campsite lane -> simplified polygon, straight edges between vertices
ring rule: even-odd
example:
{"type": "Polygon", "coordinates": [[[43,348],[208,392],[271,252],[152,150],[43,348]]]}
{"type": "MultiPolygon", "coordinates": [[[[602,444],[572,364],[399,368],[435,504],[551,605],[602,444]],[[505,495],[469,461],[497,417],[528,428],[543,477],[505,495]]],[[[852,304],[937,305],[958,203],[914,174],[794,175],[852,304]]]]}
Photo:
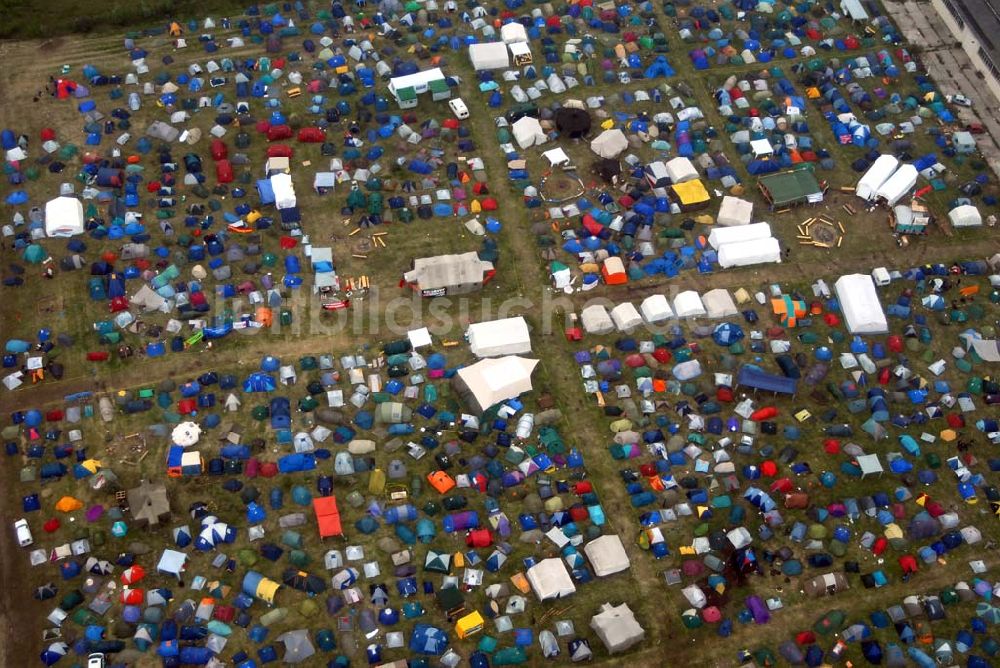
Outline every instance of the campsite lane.
{"type": "Polygon", "coordinates": [[[998,101],[979,82],[979,74],[963,49],[957,46],[954,39],[931,4],[909,0],[898,2],[890,0],[885,3],[886,10],[900,28],[909,43],[922,46],[921,60],[944,94],[962,93],[976,103],[972,111],[959,108],[958,117],[971,122],[977,120],[985,126],[987,132],[976,137],[977,146],[995,173],[1000,175],[1000,124],[998,101]]]}

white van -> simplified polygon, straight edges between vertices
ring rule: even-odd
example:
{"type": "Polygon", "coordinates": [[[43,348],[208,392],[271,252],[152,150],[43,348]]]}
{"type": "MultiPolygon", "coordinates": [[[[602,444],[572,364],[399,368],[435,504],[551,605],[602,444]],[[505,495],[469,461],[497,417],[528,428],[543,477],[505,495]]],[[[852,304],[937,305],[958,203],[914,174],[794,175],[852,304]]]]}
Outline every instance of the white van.
{"type": "Polygon", "coordinates": [[[464,101],[460,98],[449,99],[449,106],[451,110],[458,119],[465,119],[469,117],[469,111],[464,101]]]}
{"type": "Polygon", "coordinates": [[[26,519],[23,518],[18,520],[14,523],[14,527],[18,543],[22,547],[30,546],[33,542],[33,538],[27,523],[26,519]]]}

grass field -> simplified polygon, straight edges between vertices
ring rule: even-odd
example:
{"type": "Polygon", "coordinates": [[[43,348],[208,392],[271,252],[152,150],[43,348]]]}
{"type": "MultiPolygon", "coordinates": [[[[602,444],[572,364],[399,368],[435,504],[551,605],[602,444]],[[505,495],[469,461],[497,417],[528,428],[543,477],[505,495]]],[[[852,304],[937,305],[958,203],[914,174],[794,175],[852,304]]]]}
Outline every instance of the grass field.
{"type": "MultiPolygon", "coordinates": [[[[633,543],[639,529],[618,471],[623,466],[608,455],[608,422],[583,391],[572,353],[599,344],[613,346],[617,337],[589,338],[580,344],[566,342],[560,326],[546,332],[546,314],[533,306],[518,307],[533,327],[535,350],[542,360],[535,383],[540,393],[552,394],[563,414],[557,426],[569,446],[581,448],[614,532],[621,534],[632,562],[631,579],[620,576],[582,588],[572,600],[531,607],[533,617],[570,618],[582,630],[600,602],[626,599],[638,613],[649,634],[644,651],[616,660],[602,656],[602,665],[734,665],[738,648],[777,644],[834,606],[859,616],[911,592],[933,593],[969,575],[963,563],[969,548],[952,562],[924,571],[910,583],[899,582],[894,558],[884,564],[894,583],[880,590],[857,590],[833,599],[809,600],[779,577],[767,576],[732,594],[735,602],[753,591],[764,597],[780,593],[786,606],[768,626],[737,625],[731,638],[721,643],[709,628],[689,633],[680,626],[679,613],[685,606],[677,588],[666,588],[661,571],[681,563],[675,549],[672,558],[658,563],[633,543]]],[[[57,276],[59,288],[40,301],[38,290],[5,290],[6,334],[30,339],[41,325],[76,334],[79,343],[64,353],[68,377],[62,382],[0,399],[5,407],[37,405],[79,388],[113,391],[152,385],[167,376],[182,381],[209,368],[241,377],[267,352],[292,361],[306,354],[370,352],[395,335],[384,327],[386,304],[361,319],[362,331],[328,331],[329,316],[317,314],[301,294],[288,294],[293,325],[254,337],[230,337],[209,351],[168,356],[158,361],[135,359],[100,365],[83,361],[83,351],[97,345],[91,323],[104,317],[101,304],[88,300],[84,273],[57,276]]],[[[835,154],[837,169],[819,174],[831,184],[831,195],[821,208],[797,210],[768,218],[783,241],[793,239],[798,222],[821,211],[842,219],[848,231],[841,249],[795,248],[787,262],[766,268],[701,275],[690,271],[671,281],[658,277],[637,281],[624,290],[606,287],[564,299],[565,311],[573,311],[592,295],[636,301],[652,292],[720,287],[759,290],[774,282],[807,295],[811,279],[881,265],[902,266],[990,255],[997,242],[992,229],[944,236],[939,229],[899,251],[880,213],[862,212],[848,220],[840,207],[856,199],[834,191],[857,180],[849,166],[856,153],[836,146],[815,109],[809,109],[812,134],[835,154]]],[[[163,14],[156,3],[111,3],[101,15],[62,11],[52,24],[41,24],[27,4],[17,5],[2,29],[19,38],[43,33],[47,41],[4,44],[8,67],[0,73],[1,125],[32,133],[48,125],[72,140],[80,139],[78,114],[72,106],[32,95],[66,63],[75,75],[86,62],[113,71],[125,62],[120,33],[55,37],[56,33],[94,31],[163,14]]],[[[505,158],[497,148],[493,113],[475,87],[475,76],[462,53],[446,53],[444,68],[464,78],[460,91],[473,113],[467,124],[500,205],[498,280],[462,307],[447,309],[450,326],[439,333],[440,340],[460,340],[466,323],[491,317],[506,296],[525,296],[537,305],[549,290],[541,243],[532,226],[548,222],[520,205],[521,194],[507,188],[505,158]]],[[[342,189],[325,198],[303,197],[304,230],[315,242],[333,245],[340,276],[368,276],[385,296],[399,295],[396,282],[414,256],[477,249],[480,243],[456,220],[433,220],[386,226],[388,248],[368,252],[356,245],[368,232],[350,235],[354,228],[341,222],[342,189]]],[[[723,66],[696,73],[671,33],[671,61],[679,72],[675,80],[691,84],[690,101],[706,112],[705,126],[723,127],[712,97],[713,86],[730,74],[750,71],[753,66],[723,66]]],[[[237,495],[220,491],[212,478],[177,483],[175,510],[205,499],[223,515],[241,519],[244,508],[237,495]]],[[[88,428],[87,445],[99,453],[121,435],[143,432],[153,418],[149,415],[118,417],[106,434],[88,428]]],[[[298,147],[292,171],[299,191],[308,192],[310,171],[325,160],[315,147],[298,147]]],[[[150,452],[140,465],[119,471],[127,482],[161,471],[163,442],[151,442],[150,452]]],[[[822,502],[870,490],[869,484],[846,480],[827,492],[810,479],[808,489],[822,502]]],[[[949,355],[957,328],[944,326],[930,348],[935,357],[949,355]]],[[[666,528],[671,548],[687,544],[695,525],[689,521],[666,528]]],[[[580,167],[583,183],[590,154],[585,143],[560,142],[580,167]]],[[[27,186],[35,202],[49,197],[60,177],[48,176],[27,186]]],[[[212,13],[213,3],[168,3],[176,15],[212,13]]],[[[817,420],[803,426],[802,449],[815,448],[823,437],[817,420]]],[[[621,87],[602,84],[584,92],[607,96],[611,110],[619,109],[621,87]]],[[[172,52],[176,69],[206,59],[197,49],[172,52]]],[[[814,473],[837,466],[836,460],[810,450],[809,460],[814,473]]],[[[338,496],[366,486],[363,475],[336,482],[338,496]]],[[[315,489],[316,477],[306,475],[274,482],[288,492],[293,483],[315,489]]],[[[422,100],[417,114],[442,120],[448,111],[422,100]]],[[[996,532],[983,504],[962,511],[996,532]]],[[[267,433],[249,418],[247,405],[235,419],[248,433],[267,433]]],[[[46,499],[77,491],[72,481],[47,486],[46,499]]],[[[847,556],[857,558],[866,570],[877,567],[874,559],[852,544],[847,556]]],[[[967,163],[949,172],[950,183],[966,180],[977,170],[967,163]]],[[[265,143],[257,137],[248,153],[254,166],[262,162],[265,143]]],[[[740,165],[729,141],[722,135],[712,145],[740,165]]],[[[536,150],[526,153],[532,175],[546,171],[536,150]]],[[[274,228],[261,236],[264,248],[277,250],[280,235],[274,228]]],[[[137,128],[163,112],[148,104],[136,120],[137,128]]],[[[802,406],[817,407],[806,397],[781,404],[785,415],[802,406]]],[[[933,627],[942,636],[961,624],[961,614],[933,627]]],[[[305,549],[316,564],[324,548],[307,536],[305,549]]],[[[213,121],[208,114],[196,115],[191,125],[207,132],[213,121]]],[[[165,529],[142,538],[152,545],[170,541],[165,529]]],[[[949,196],[934,194],[931,205],[942,215],[949,196]]],[[[89,254],[116,248],[114,243],[89,242],[89,254]]],[[[457,551],[458,540],[441,536],[435,546],[457,551]]],[[[306,123],[305,100],[286,103],[306,123]]],[[[321,622],[292,613],[287,626],[321,622]]],[[[351,536],[370,553],[378,552],[371,538],[351,536]]],[[[158,51],[168,51],[166,36],[149,38],[158,51]]],[[[537,551],[528,546],[517,546],[512,561],[537,551]]],[[[19,486],[11,482],[8,503],[19,504],[19,486]]],[[[644,160],[656,157],[646,145],[634,149],[644,160]]],[[[516,516],[520,501],[512,497],[503,506],[516,516]]],[[[709,530],[727,527],[721,514],[709,523],[709,530]]],[[[957,496],[949,490],[941,500],[957,507],[957,496]]],[[[750,194],[754,184],[745,171],[739,172],[750,194]]],[[[438,147],[452,158],[456,150],[442,141],[438,147]]],[[[650,82],[632,81],[630,89],[649,88],[650,82]]],[[[242,535],[231,554],[249,546],[242,535]]],[[[655,14],[664,27],[671,22],[659,9],[655,14]]],[[[921,137],[917,154],[933,148],[921,137]]],[[[237,56],[260,52],[252,43],[237,56]]],[[[242,637],[229,648],[251,647],[242,637]]],[[[410,324],[410,315],[403,312],[398,324],[410,324]]],[[[411,149],[398,144],[391,149],[403,153],[411,149]]],[[[3,250],[4,261],[14,260],[13,253],[3,250]]],[[[995,568],[995,554],[983,557],[995,568]]],[[[532,665],[543,664],[535,650],[532,665]]],[[[379,451],[381,465],[390,455],[379,451]]],[[[956,386],[964,379],[948,375],[956,386]]],[[[888,475],[879,488],[890,487],[888,475]]],[[[705,361],[718,362],[714,352],[705,361]]],[[[858,659],[856,646],[848,654],[858,659]]]]}

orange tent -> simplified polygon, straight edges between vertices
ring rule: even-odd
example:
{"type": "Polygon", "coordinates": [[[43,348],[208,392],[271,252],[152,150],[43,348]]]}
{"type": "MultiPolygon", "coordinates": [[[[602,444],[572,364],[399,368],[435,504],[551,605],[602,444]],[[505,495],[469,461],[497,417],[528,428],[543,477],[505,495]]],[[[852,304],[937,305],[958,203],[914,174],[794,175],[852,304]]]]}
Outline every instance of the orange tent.
{"type": "Polygon", "coordinates": [[[628,280],[623,261],[618,257],[613,256],[606,259],[602,265],[601,272],[606,284],[611,285],[620,285],[628,283],[628,280]]]}
{"type": "Polygon", "coordinates": [[[440,470],[428,474],[427,478],[430,484],[441,494],[445,494],[457,485],[454,479],[445,472],[440,470]]]}
{"type": "Polygon", "coordinates": [[[325,497],[317,497],[313,499],[313,507],[317,520],[320,537],[324,538],[343,535],[340,516],[335,497],[331,496],[325,497]]]}
{"type": "Polygon", "coordinates": [[[76,511],[83,508],[83,503],[79,500],[70,496],[64,496],[56,503],[55,508],[56,510],[67,513],[76,511]]]}
{"type": "Polygon", "coordinates": [[[172,22],[169,27],[169,34],[173,37],[177,37],[181,35],[183,31],[180,25],[176,22],[172,22]]]}

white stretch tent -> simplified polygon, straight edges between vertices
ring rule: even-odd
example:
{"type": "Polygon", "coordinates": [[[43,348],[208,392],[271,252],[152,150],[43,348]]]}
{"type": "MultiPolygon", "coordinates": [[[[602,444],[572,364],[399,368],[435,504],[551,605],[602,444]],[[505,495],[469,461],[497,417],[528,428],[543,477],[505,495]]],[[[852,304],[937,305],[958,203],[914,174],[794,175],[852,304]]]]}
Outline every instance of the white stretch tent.
{"type": "Polygon", "coordinates": [[[777,263],[781,261],[781,249],[778,240],[772,237],[759,239],[741,242],[723,244],[718,250],[718,261],[721,267],[725,268],[751,265],[765,263],[777,263]]]}
{"type": "Polygon", "coordinates": [[[691,160],[685,157],[676,157],[667,162],[665,166],[667,174],[673,184],[676,184],[695,179],[699,177],[698,173],[691,160]]]}
{"type": "Polygon", "coordinates": [[[523,317],[512,317],[491,321],[471,324],[467,331],[471,351],[479,358],[507,355],[513,355],[531,352],[531,344],[530,335],[526,321],[523,317]]]}
{"type": "Polygon", "coordinates": [[[47,237],[68,237],[84,233],[84,211],[81,201],[73,197],[61,196],[48,201],[45,207],[45,232],[47,237]]]}
{"type": "Polygon", "coordinates": [[[918,174],[916,168],[910,164],[904,164],[884,183],[880,186],[876,192],[876,199],[883,199],[889,206],[893,206],[909,192],[916,185],[918,174]]]}
{"type": "Polygon", "coordinates": [[[591,150],[600,157],[609,159],[614,158],[621,154],[628,147],[628,140],[624,133],[618,128],[609,129],[604,131],[590,143],[591,150]]]}
{"type": "Polygon", "coordinates": [[[584,330],[589,334],[607,334],[614,330],[614,324],[610,317],[606,308],[600,304],[593,304],[583,309],[581,313],[581,320],[584,330]]]}
{"type": "Polygon", "coordinates": [[[716,221],[718,225],[726,227],[737,226],[747,226],[752,222],[753,203],[739,198],[726,195],[728,196],[723,197],[719,213],[716,221]]]}
{"type": "Polygon", "coordinates": [[[633,330],[643,324],[642,318],[634,305],[629,302],[625,302],[616,306],[611,310],[610,315],[618,331],[623,332],[628,332],[633,330]]]}
{"type": "Polygon", "coordinates": [[[647,323],[652,324],[664,321],[675,316],[666,297],[661,294],[655,294],[644,299],[640,306],[640,310],[643,317],[647,323]]]}
{"type": "Polygon", "coordinates": [[[525,27],[521,24],[516,22],[511,22],[503,25],[500,30],[500,34],[501,38],[505,44],[509,44],[529,41],[525,27]]]}
{"type": "Polygon", "coordinates": [[[521,149],[545,143],[547,139],[546,135],[542,128],[538,119],[528,116],[524,116],[516,121],[512,127],[512,133],[521,149]]]}
{"type": "Polygon", "coordinates": [[[526,578],[540,601],[564,597],[576,592],[576,588],[570,576],[562,559],[556,558],[549,558],[540,561],[526,571],[526,578]]]}
{"type": "Polygon", "coordinates": [[[878,190],[893,174],[897,169],[899,164],[898,159],[891,155],[880,155],[857,183],[855,194],[865,200],[870,200],[874,199],[878,190]]]}
{"type": "Polygon", "coordinates": [[[882,334],[888,331],[887,320],[879,300],[875,286],[870,276],[862,274],[851,274],[842,276],[835,282],[835,290],[845,322],[850,333],[855,334],[882,334]]]}
{"type": "Polygon", "coordinates": [[[954,228],[979,226],[982,226],[982,218],[980,212],[975,206],[969,205],[961,205],[951,210],[948,215],[950,222],[954,228]]]}
{"type": "Polygon", "coordinates": [[[707,317],[715,319],[728,317],[737,315],[738,311],[731,295],[725,289],[719,288],[707,292],[700,298],[705,305],[707,317]]]}
{"type": "Polygon", "coordinates": [[[679,293],[674,299],[673,310],[678,318],[688,318],[706,316],[706,310],[701,298],[696,291],[690,290],[679,293]]]}
{"type": "Polygon", "coordinates": [[[473,44],[469,46],[469,54],[471,62],[475,70],[479,71],[501,69],[505,69],[509,67],[509,56],[506,44],[499,42],[491,42],[489,43],[473,44]]]}
{"type": "Polygon", "coordinates": [[[630,567],[630,562],[620,538],[617,534],[606,534],[591,541],[584,546],[584,552],[593,567],[595,573],[599,578],[626,570],[630,567]]]}
{"type": "Polygon", "coordinates": [[[718,249],[723,245],[731,243],[737,243],[768,238],[772,236],[771,228],[768,223],[758,223],[754,224],[746,225],[735,227],[716,227],[712,229],[709,235],[708,242],[713,248],[718,249]]]}
{"type": "Polygon", "coordinates": [[[645,632],[641,625],[636,621],[634,614],[627,604],[623,603],[617,606],[605,603],[599,612],[591,618],[590,626],[606,646],[608,653],[623,652],[638,643],[644,638],[645,632]]]}
{"type": "Polygon", "coordinates": [[[516,356],[484,359],[472,365],[459,369],[456,373],[454,382],[459,392],[470,405],[481,413],[502,401],[532,390],[531,374],[539,361],[516,356]]]}

